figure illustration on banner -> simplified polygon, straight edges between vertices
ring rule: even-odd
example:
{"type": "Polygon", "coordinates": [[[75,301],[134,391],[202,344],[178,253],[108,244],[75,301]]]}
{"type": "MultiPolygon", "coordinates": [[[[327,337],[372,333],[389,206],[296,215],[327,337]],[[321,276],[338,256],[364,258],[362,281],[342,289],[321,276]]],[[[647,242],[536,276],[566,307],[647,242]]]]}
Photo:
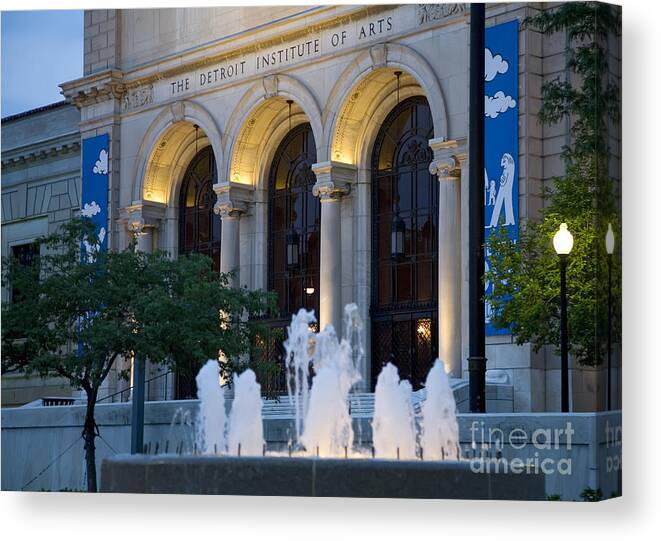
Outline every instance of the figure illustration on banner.
{"type": "MultiPolygon", "coordinates": [[[[515,178],[515,163],[513,158],[510,153],[506,153],[502,156],[500,164],[503,169],[500,178],[499,188],[496,195],[496,184],[494,180],[489,181],[488,206],[493,206],[490,223],[487,227],[492,228],[497,225],[504,207],[505,213],[504,226],[515,225],[515,221],[513,205],[513,189],[515,178]]],[[[488,177],[486,170],[484,175],[488,177]]]]}

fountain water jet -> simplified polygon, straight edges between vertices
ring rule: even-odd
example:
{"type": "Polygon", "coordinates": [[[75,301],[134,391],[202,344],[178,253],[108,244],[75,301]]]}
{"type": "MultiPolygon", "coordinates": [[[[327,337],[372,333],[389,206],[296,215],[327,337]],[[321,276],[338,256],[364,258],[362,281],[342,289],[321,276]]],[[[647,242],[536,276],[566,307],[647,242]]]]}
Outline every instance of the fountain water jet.
{"type": "Polygon", "coordinates": [[[211,359],[201,368],[196,378],[197,394],[200,401],[196,443],[198,448],[202,453],[209,454],[223,452],[225,448],[225,426],[226,416],[223,390],[220,384],[219,364],[217,360],[211,359]]]}
{"type": "Polygon", "coordinates": [[[426,397],[421,409],[422,416],[421,445],[426,460],[441,460],[450,455],[454,455],[458,445],[458,426],[456,416],[456,403],[443,362],[437,359],[429,373],[425,383],[426,397]]]}
{"type": "Polygon", "coordinates": [[[290,404],[294,407],[296,438],[297,443],[303,431],[303,421],[308,408],[308,396],[310,369],[314,345],[313,333],[310,327],[316,320],[313,311],[307,311],[302,308],[292,318],[291,324],[288,328],[288,339],[284,342],[285,354],[285,364],[287,388],[290,404]]]}
{"type": "Polygon", "coordinates": [[[362,330],[362,324],[355,303],[345,306],[345,336],[340,342],[332,325],[328,325],[324,330],[316,335],[313,362],[315,373],[310,394],[309,405],[305,418],[304,431],[299,442],[309,451],[314,449],[320,456],[340,456],[353,445],[354,435],[348,403],[350,389],[361,379],[352,341],[355,334],[362,330]]]}
{"type": "Polygon", "coordinates": [[[262,417],[262,409],[261,388],[256,379],[255,373],[250,369],[246,369],[241,375],[233,374],[234,395],[229,420],[229,425],[227,441],[229,454],[239,454],[239,445],[241,455],[250,455],[257,456],[262,455],[264,443],[262,417]]]}
{"type": "Polygon", "coordinates": [[[374,414],[372,424],[374,451],[376,458],[404,459],[416,459],[416,435],[414,415],[412,404],[412,388],[410,382],[406,380],[400,380],[397,368],[389,362],[382,370],[378,377],[375,392],[375,399],[374,414]]]}

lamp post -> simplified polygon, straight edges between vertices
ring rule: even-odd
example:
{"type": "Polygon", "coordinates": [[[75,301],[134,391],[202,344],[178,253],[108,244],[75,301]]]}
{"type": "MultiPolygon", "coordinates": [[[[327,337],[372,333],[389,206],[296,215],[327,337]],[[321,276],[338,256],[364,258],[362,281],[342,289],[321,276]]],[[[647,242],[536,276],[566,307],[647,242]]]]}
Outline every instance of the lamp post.
{"type": "Polygon", "coordinates": [[[573,247],[573,236],[569,231],[566,223],[561,223],[559,229],[555,234],[553,238],[553,245],[555,250],[559,257],[560,277],[560,309],[561,323],[560,330],[561,352],[561,412],[569,412],[569,377],[568,354],[567,304],[566,277],[567,258],[573,247]]]}
{"type": "Polygon", "coordinates": [[[607,409],[611,411],[612,389],[612,302],[612,257],[614,250],[614,246],[615,242],[613,229],[609,222],[605,240],[606,250],[607,254],[608,274],[608,310],[607,333],[607,409]]]}
{"type": "Polygon", "coordinates": [[[469,405],[471,413],[486,413],[486,364],[484,281],[485,262],[484,247],[484,192],[485,114],[484,110],[485,92],[484,80],[485,66],[485,3],[472,3],[470,9],[470,35],[469,114],[469,197],[468,265],[469,283],[468,287],[469,345],[468,370],[469,374],[469,405]]]}

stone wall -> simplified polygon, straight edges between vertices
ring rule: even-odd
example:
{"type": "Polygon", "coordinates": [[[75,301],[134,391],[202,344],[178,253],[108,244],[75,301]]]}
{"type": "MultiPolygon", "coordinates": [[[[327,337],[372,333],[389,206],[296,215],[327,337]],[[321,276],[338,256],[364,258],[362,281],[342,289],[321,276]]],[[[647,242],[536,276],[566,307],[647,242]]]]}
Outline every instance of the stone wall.
{"type": "MultiPolygon", "coordinates": [[[[481,454],[493,458],[498,448],[505,460],[500,467],[507,467],[516,471],[519,467],[517,458],[546,474],[546,495],[559,495],[564,499],[579,499],[580,492],[586,488],[601,488],[604,498],[621,492],[621,412],[615,411],[589,414],[538,414],[497,413],[482,415],[458,414],[462,455],[468,460],[481,454]]],[[[85,406],[58,406],[50,407],[2,409],[2,490],[45,490],[80,489],[85,486],[83,445],[80,437],[85,411],[85,406]]],[[[199,401],[147,402],[145,410],[145,444],[150,454],[189,452],[193,449],[194,424],[199,401]]],[[[130,452],[131,403],[98,405],[96,417],[101,437],[97,439],[97,465],[106,457],[130,452]]],[[[271,449],[286,449],[294,429],[292,418],[269,417],[264,420],[265,439],[271,449]]],[[[372,437],[369,416],[353,417],[356,442],[369,449],[372,437]]],[[[481,466],[475,460],[473,467],[477,469],[481,466]]]]}
{"type": "MultiPolygon", "coordinates": [[[[84,74],[88,75],[105,70],[119,67],[121,46],[121,10],[113,9],[104,9],[100,10],[86,10],[84,21],[84,74]]],[[[138,12],[143,10],[134,10],[138,12]]]]}
{"type": "MultiPolygon", "coordinates": [[[[53,232],[63,223],[70,220],[77,212],[80,206],[81,177],[80,172],[80,135],[79,130],[80,112],[73,106],[62,102],[5,118],[2,122],[2,237],[1,256],[9,256],[13,246],[29,243],[40,237],[53,232]]],[[[60,378],[26,378],[21,374],[7,374],[2,376],[2,406],[13,406],[22,404],[43,396],[70,396],[72,392],[68,382],[60,378]]],[[[2,300],[8,300],[10,293],[9,288],[2,288],[2,300]]]]}

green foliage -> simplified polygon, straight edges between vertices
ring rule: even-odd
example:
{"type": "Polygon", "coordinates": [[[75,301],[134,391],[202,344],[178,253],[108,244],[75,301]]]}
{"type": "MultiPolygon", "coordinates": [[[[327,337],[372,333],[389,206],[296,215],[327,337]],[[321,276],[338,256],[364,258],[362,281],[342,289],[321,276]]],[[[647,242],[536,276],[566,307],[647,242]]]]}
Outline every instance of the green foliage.
{"type": "Polygon", "coordinates": [[[601,501],[603,496],[601,489],[593,489],[587,486],[580,494],[581,499],[585,502],[596,502],[601,501]]]}
{"type": "MultiPolygon", "coordinates": [[[[83,430],[89,491],[96,491],[95,438],[99,435],[94,412],[100,386],[117,360],[134,356],[167,365],[180,372],[185,369],[194,371],[207,359],[218,358],[220,351],[226,360],[219,365],[226,376],[248,365],[260,330],[259,317],[268,312],[274,304],[271,296],[263,292],[228,287],[228,276],[215,274],[209,257],[198,255],[173,259],[163,252],[148,254],[135,251],[133,244],[124,252],[102,252],[82,260],[80,246],[85,237],[93,245],[97,240],[94,227],[88,218],[69,222],[53,235],[40,240],[40,254],[32,267],[22,265],[16,260],[3,260],[3,283],[15,290],[14,301],[2,305],[2,372],[18,371],[43,376],[59,376],[67,378],[73,387],[83,389],[87,397],[86,414],[83,430]]],[[[259,378],[263,363],[254,366],[259,378]]]]}
{"type": "MultiPolygon", "coordinates": [[[[615,188],[617,182],[609,176],[607,128],[619,120],[619,97],[616,84],[608,80],[606,38],[619,29],[619,18],[612,6],[592,2],[564,3],[557,8],[544,11],[525,23],[547,34],[565,30],[568,37],[568,69],[571,74],[569,82],[557,79],[543,83],[539,121],[549,126],[568,118],[571,122],[570,134],[571,144],[564,149],[566,175],[553,179],[553,189],[546,188],[542,194],[543,204],[538,220],[528,222],[521,230],[518,243],[511,242],[502,228],[490,236],[487,246],[490,253],[490,268],[485,277],[495,285],[487,300],[494,308],[494,325],[511,328],[518,344],[531,342],[537,350],[547,344],[559,345],[559,281],[558,258],[553,249],[552,239],[561,222],[566,222],[574,237],[574,247],[568,259],[567,278],[568,289],[570,350],[580,364],[599,365],[606,351],[608,266],[604,243],[608,223],[612,224],[618,242],[620,229],[615,188]]],[[[619,336],[620,261],[617,250],[613,257],[614,340],[619,336]]]]}
{"type": "Polygon", "coordinates": [[[23,293],[15,302],[3,305],[2,372],[18,369],[43,376],[56,375],[68,378],[73,386],[87,391],[98,389],[117,358],[136,355],[177,368],[189,366],[192,359],[200,363],[223,352],[228,361],[221,366],[228,373],[245,364],[244,354],[250,351],[260,324],[254,319],[269,309],[273,301],[263,292],[228,288],[228,276],[213,273],[211,259],[200,254],[171,260],[165,252],[148,254],[131,249],[121,252],[102,252],[91,262],[81,261],[79,245],[84,236],[94,237],[94,229],[87,220],[74,220],[49,237],[42,239],[42,254],[38,259],[39,277],[31,269],[9,261],[5,262],[3,279],[23,293]]]}

